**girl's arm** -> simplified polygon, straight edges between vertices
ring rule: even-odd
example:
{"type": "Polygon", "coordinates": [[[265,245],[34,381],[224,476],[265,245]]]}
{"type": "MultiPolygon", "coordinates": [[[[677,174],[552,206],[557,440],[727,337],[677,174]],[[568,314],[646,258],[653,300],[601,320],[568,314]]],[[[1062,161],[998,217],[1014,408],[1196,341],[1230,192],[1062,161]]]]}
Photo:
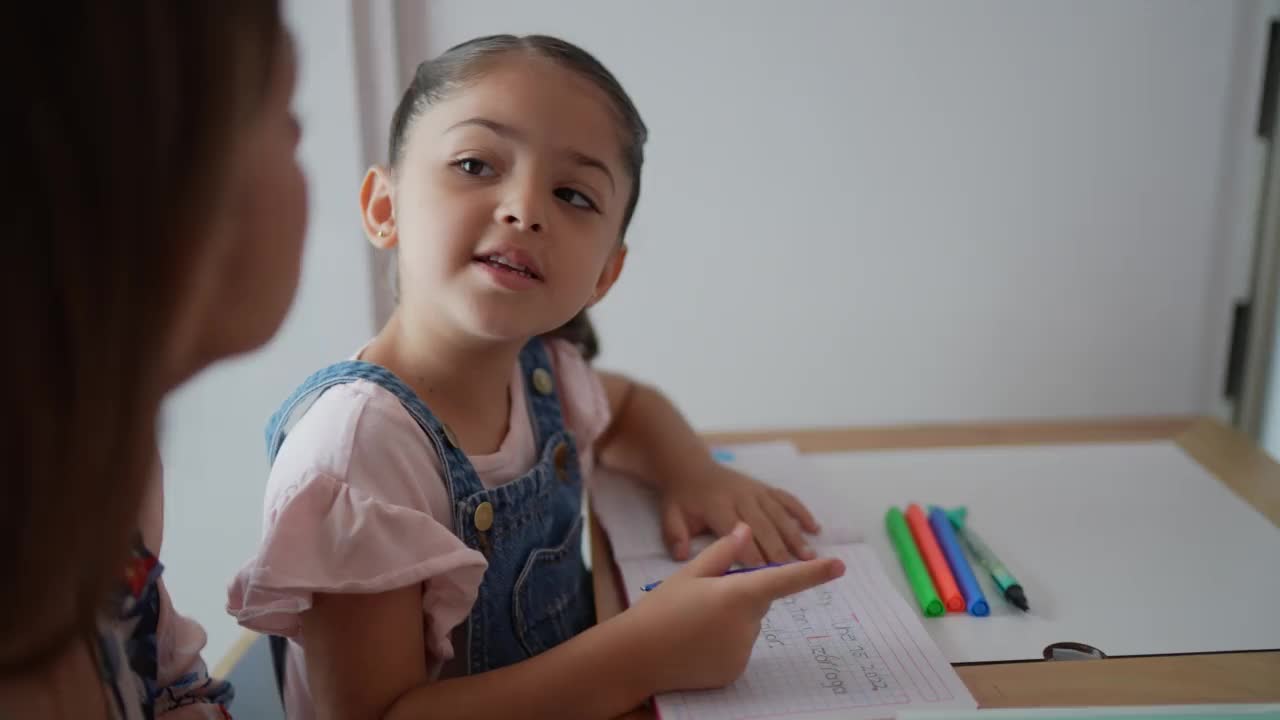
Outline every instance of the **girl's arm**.
{"type": "Polygon", "coordinates": [[[629,637],[627,623],[604,623],[553,650],[517,665],[479,675],[429,682],[423,636],[422,587],[414,586],[376,595],[317,595],[314,607],[302,616],[308,678],[317,718],[331,720],[540,717],[555,718],[611,718],[629,710],[655,691],[651,678],[635,672],[638,638],[629,637]]]}
{"type": "Polygon", "coordinates": [[[302,634],[310,689],[317,717],[326,720],[395,720],[508,718],[604,720],[626,712],[654,693],[670,690],[721,686],[735,679],[745,667],[763,616],[772,601],[840,576],[844,567],[836,560],[818,560],[752,573],[720,577],[750,538],[749,528],[742,526],[704,552],[635,607],[529,660],[482,674],[431,682],[427,675],[420,585],[375,595],[317,595],[314,607],[302,615],[302,634]]]}
{"type": "Polygon", "coordinates": [[[656,389],[613,373],[599,372],[611,409],[611,422],[596,445],[602,465],[615,468],[651,484],[661,493],[664,536],[673,558],[681,560],[688,558],[690,537],[709,530],[725,536],[739,520],[750,525],[756,536],[756,545],[744,548],[742,562],[749,564],[787,561],[793,556],[805,559],[815,556],[801,532],[818,533],[818,524],[806,507],[791,494],[765,484],[714,461],[706,445],[672,403],[656,389]]]}
{"type": "Polygon", "coordinates": [[[610,423],[597,442],[600,460],[603,465],[634,474],[637,478],[661,488],[672,478],[688,473],[690,468],[702,469],[713,463],[709,449],[673,404],[657,389],[615,373],[600,371],[599,375],[609,402],[610,423]]]}

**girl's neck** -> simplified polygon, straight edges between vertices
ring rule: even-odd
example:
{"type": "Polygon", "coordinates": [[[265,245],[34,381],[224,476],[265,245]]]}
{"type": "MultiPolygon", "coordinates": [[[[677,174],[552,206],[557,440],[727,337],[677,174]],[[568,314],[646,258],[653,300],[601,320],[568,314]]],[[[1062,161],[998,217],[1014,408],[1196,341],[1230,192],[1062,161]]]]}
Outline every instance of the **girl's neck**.
{"type": "Polygon", "coordinates": [[[464,450],[470,454],[483,454],[496,451],[506,434],[510,408],[510,393],[520,389],[510,387],[512,375],[522,344],[517,342],[498,343],[479,342],[449,333],[446,329],[426,323],[408,323],[398,307],[365,352],[364,359],[385,366],[410,385],[436,416],[453,430],[464,450]]]}

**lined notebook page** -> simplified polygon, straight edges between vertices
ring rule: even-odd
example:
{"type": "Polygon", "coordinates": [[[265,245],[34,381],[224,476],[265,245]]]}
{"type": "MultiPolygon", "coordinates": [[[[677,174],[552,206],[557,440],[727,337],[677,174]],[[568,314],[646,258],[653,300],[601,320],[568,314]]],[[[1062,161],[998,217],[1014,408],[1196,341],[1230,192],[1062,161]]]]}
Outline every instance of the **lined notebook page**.
{"type": "MultiPolygon", "coordinates": [[[[976,703],[924,629],[917,614],[891,585],[872,550],[858,541],[863,537],[847,502],[817,477],[809,460],[787,442],[720,448],[718,459],[737,470],[794,493],[813,511],[825,531],[812,542],[821,555],[841,558],[848,568],[844,578],[774,603],[762,625],[745,674],[731,686],[720,690],[667,694],[656,699],[663,720],[749,720],[771,718],[814,720],[890,718],[899,710],[908,708],[975,709],[976,703]]],[[[609,536],[629,603],[644,602],[643,585],[669,577],[683,565],[670,559],[662,538],[659,507],[655,494],[626,477],[605,472],[595,479],[591,493],[591,505],[609,536]]],[[[711,541],[705,537],[691,547],[696,551],[711,541]]]]}
{"type": "MultiPolygon", "coordinates": [[[[735,684],[720,690],[675,693],[658,696],[657,705],[663,720],[754,720],[773,719],[818,720],[890,718],[903,709],[974,709],[977,704],[925,630],[916,614],[890,584],[873,550],[862,544],[826,547],[824,554],[841,558],[848,568],[844,578],[775,603],[767,614],[745,673],[735,684]]],[[[642,594],[633,579],[667,575],[674,564],[665,559],[628,561],[628,594],[635,603],[642,594]]]]}

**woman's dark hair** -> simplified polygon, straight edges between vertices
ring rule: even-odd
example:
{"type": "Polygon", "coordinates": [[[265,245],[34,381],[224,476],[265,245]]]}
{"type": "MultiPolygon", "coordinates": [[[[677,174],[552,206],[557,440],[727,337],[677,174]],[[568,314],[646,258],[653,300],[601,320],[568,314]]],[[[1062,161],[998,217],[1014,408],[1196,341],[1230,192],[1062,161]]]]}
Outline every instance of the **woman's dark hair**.
{"type": "MultiPolygon", "coordinates": [[[[625,207],[619,241],[625,235],[639,199],[641,174],[648,131],[636,107],[614,75],[590,53],[567,41],[544,35],[493,35],[478,38],[456,45],[437,57],[420,63],[393,116],[389,141],[389,161],[394,169],[401,161],[409,130],[414,120],[432,105],[482,76],[494,60],[511,53],[523,52],[551,60],[591,81],[608,97],[615,111],[620,128],[624,163],[632,182],[631,194],[625,207]]],[[[574,343],[588,360],[594,358],[599,348],[598,339],[585,309],[563,326],[548,334],[574,343]]]]}
{"type": "Polygon", "coordinates": [[[0,197],[0,263],[7,271],[0,289],[0,318],[10,349],[0,354],[0,455],[6,463],[0,488],[0,677],[32,671],[91,634],[98,617],[124,580],[125,563],[156,460],[156,418],[165,390],[167,338],[174,328],[174,310],[197,270],[191,263],[209,237],[211,214],[229,190],[227,158],[235,135],[260,108],[284,36],[278,3],[272,0],[224,0],[209,2],[72,0],[29,4],[22,21],[5,22],[0,30],[0,74],[11,102],[0,122],[0,152],[9,181],[0,197]]]}

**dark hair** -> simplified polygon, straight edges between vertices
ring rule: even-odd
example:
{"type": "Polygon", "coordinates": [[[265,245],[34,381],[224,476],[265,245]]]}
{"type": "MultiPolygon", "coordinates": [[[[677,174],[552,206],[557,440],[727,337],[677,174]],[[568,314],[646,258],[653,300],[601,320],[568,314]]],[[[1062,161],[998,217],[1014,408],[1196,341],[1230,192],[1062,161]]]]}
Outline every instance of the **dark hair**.
{"type": "Polygon", "coordinates": [[[211,213],[229,190],[227,152],[238,129],[259,109],[283,36],[279,7],[274,1],[182,2],[143,0],[122,3],[86,1],[32,4],[23,22],[6,22],[0,36],[3,85],[15,100],[2,122],[0,153],[12,182],[0,197],[0,263],[8,271],[0,289],[0,320],[12,348],[0,354],[1,457],[7,462],[0,485],[0,588],[0,677],[33,670],[90,634],[107,601],[123,583],[125,562],[155,463],[156,420],[169,371],[162,356],[175,321],[174,308],[196,270],[191,262],[206,241],[211,213]]]}
{"type": "MultiPolygon", "coordinates": [[[[611,101],[622,131],[623,159],[632,182],[632,189],[623,216],[620,239],[625,236],[639,199],[644,152],[648,130],[632,100],[612,73],[592,55],[578,46],[558,38],[542,35],[519,36],[504,34],[476,38],[455,46],[433,59],[420,63],[393,116],[389,141],[389,161],[394,168],[401,161],[409,129],[415,119],[432,105],[482,76],[495,60],[510,53],[525,52],[551,60],[593,82],[611,101]]],[[[598,353],[599,342],[585,309],[563,326],[548,334],[572,341],[589,361],[598,353]]]]}

